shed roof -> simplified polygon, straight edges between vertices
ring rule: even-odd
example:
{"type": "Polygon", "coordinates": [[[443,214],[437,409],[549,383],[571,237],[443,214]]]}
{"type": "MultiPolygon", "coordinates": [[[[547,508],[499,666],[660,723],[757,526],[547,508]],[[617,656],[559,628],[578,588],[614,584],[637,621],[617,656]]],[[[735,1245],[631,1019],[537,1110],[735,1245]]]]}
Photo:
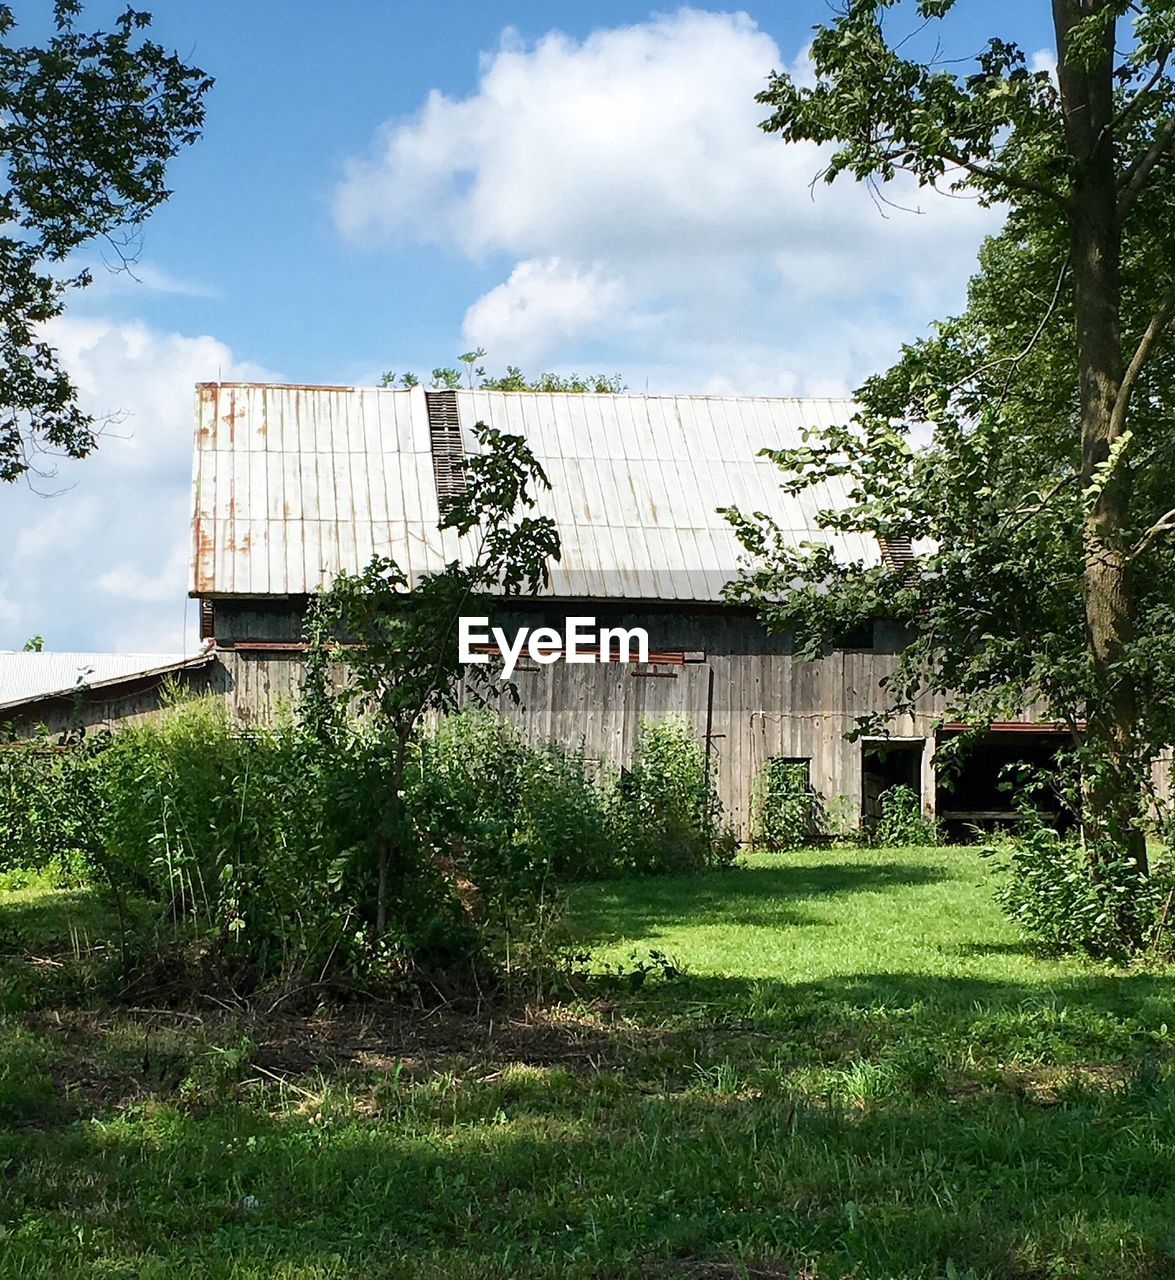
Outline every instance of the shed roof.
{"type": "MultiPolygon", "coordinates": [[[[524,436],[550,478],[552,489],[539,497],[538,512],[555,518],[562,539],[562,560],[552,567],[549,594],[568,598],[715,601],[738,568],[741,548],[718,508],[732,505],[769,514],[797,539],[830,540],[816,522],[816,511],[849,502],[843,481],[790,497],[780,491],[778,469],[757,451],[801,444],[802,429],[848,422],[856,408],[849,400],[760,397],[658,396],[495,392],[457,391],[455,399],[463,446],[468,454],[478,450],[472,430],[479,421],[524,436]]],[[[376,554],[392,555],[412,580],[461,554],[456,538],[437,531],[439,512],[426,393],[422,390],[241,384],[202,384],[197,390],[193,570],[193,595],[292,595],[313,592],[340,570],[358,571],[376,554]]],[[[850,534],[834,539],[839,556],[876,562],[879,548],[872,539],[850,534]]]]}
{"type": "Polygon", "coordinates": [[[89,689],[105,687],[156,675],[163,676],[187,667],[201,665],[211,661],[208,653],[193,656],[171,653],[108,653],[0,651],[0,710],[56,696],[68,695],[83,687],[89,689]]]}

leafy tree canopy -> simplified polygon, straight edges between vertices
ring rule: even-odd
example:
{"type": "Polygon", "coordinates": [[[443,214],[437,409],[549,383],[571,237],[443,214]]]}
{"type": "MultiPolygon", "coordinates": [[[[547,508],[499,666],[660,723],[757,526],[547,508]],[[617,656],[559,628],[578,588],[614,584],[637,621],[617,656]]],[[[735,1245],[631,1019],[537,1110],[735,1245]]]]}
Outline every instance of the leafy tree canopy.
{"type": "Polygon", "coordinates": [[[310,650],[302,713],[315,733],[335,734],[348,708],[365,716],[379,748],[371,759],[382,768],[371,784],[387,793],[381,828],[374,833],[378,876],[376,934],[382,936],[386,924],[389,864],[409,841],[402,793],[406,758],[412,734],[423,717],[456,709],[463,687],[478,697],[497,690],[515,693],[492,664],[461,664],[457,640],[460,617],[478,612],[480,604],[496,593],[533,593],[547,583],[550,562],[560,558],[560,539],[553,519],[533,514],[537,491],[550,488],[547,477],[523,438],[478,423],[474,431],[482,451],[465,459],[465,490],[444,500],[439,530],[455,533],[463,542],[464,554],[437,571],[412,580],[405,568],[389,557],[376,557],[360,574],[341,574],[312,602],[307,622],[310,650]],[[346,675],[332,695],[326,675],[330,658],[340,661],[346,675]]]}
{"type": "Polygon", "coordinates": [[[1152,755],[1175,738],[1175,604],[1172,356],[1164,342],[1175,299],[1175,232],[1171,154],[1175,141],[1174,4],[1053,0],[1059,72],[1033,71],[1015,43],[993,37],[971,66],[910,53],[916,45],[887,31],[897,9],[924,25],[917,36],[932,46],[954,0],[850,0],[813,41],[814,84],[775,74],[759,100],[771,109],[763,128],[784,138],[830,144],[824,175],[884,183],[903,173],[1007,208],[1006,228],[984,246],[965,312],[903,349],[899,363],[861,388],[858,419],[771,455],[784,471],[784,488],[830,507],[828,483],[848,484],[850,505],[821,515],[829,543],[797,546],[761,514],[729,512],[754,563],[731,594],[758,604],[769,626],[795,628],[806,653],[853,621],[883,613],[909,622],[914,638],[888,685],[893,710],[911,706],[922,691],[943,693],[955,715],[978,724],[1013,715],[1040,698],[1043,717],[1068,721],[1082,768],[1085,834],[1095,878],[1123,865],[1145,875],[1144,796],[1152,755]],[[897,560],[845,563],[829,547],[843,531],[912,540],[920,553],[914,568],[897,560]],[[933,432],[929,448],[911,445],[913,426],[933,432]]]}
{"type": "Polygon", "coordinates": [[[62,313],[69,291],[89,284],[88,272],[69,274],[64,264],[85,243],[102,239],[125,259],[133,232],[170,193],[165,184],[166,163],[199,135],[210,78],[143,35],[151,16],[128,7],[106,33],[81,30],[82,0],[54,0],[54,34],[42,47],[20,45],[12,6],[0,3],[0,479],[11,481],[28,471],[39,451],[84,457],[96,444],[94,421],[76,404],[76,389],[43,333],[43,324],[62,313]]]}
{"type": "MultiPolygon", "coordinates": [[[[540,373],[536,378],[527,378],[518,366],[508,366],[502,376],[491,376],[479,362],[487,355],[483,348],[459,356],[461,367],[438,367],[432,371],[430,385],[433,389],[456,390],[464,386],[486,390],[618,394],[627,389],[620,375],[599,374],[586,376],[577,374],[561,375],[550,372],[540,373]]],[[[401,374],[390,371],[381,376],[380,385],[386,387],[397,386],[405,388],[420,385],[420,378],[411,372],[401,374]]]]}

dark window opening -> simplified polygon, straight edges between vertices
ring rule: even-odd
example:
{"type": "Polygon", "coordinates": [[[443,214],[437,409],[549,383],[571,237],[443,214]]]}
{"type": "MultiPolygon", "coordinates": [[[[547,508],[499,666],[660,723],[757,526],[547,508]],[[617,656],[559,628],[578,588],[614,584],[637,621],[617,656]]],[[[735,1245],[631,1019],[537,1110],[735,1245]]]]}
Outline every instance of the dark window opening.
{"type": "Polygon", "coordinates": [[[871,652],[874,648],[874,622],[870,620],[845,629],[831,637],[827,645],[828,651],[871,652]]]}
{"type": "Polygon", "coordinates": [[[922,802],[921,768],[924,740],[871,740],[862,744],[862,824],[868,831],[876,826],[882,815],[882,798],[885,792],[896,786],[906,787],[917,794],[920,806],[922,802]]]}
{"type": "Polygon", "coordinates": [[[1055,783],[1058,753],[1068,741],[1063,733],[1015,730],[998,732],[965,747],[956,765],[942,769],[936,788],[936,811],[949,839],[959,840],[981,831],[1007,828],[1019,819],[1018,800],[1027,798],[1045,820],[1063,830],[1073,826],[1074,816],[1063,804],[1055,783]]]}
{"type": "Polygon", "coordinates": [[[812,843],[820,837],[824,827],[821,799],[812,786],[810,757],[770,756],[756,779],[753,809],[753,838],[756,845],[770,851],[780,851],[812,843]]]}

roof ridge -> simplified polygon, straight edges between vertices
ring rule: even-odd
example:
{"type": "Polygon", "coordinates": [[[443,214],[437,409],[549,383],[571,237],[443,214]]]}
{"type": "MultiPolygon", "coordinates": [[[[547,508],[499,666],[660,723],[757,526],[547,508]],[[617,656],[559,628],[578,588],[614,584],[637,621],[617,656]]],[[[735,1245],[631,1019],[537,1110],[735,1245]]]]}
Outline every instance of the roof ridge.
{"type": "Polygon", "coordinates": [[[377,391],[403,395],[419,391],[423,392],[448,391],[460,394],[475,394],[509,396],[573,396],[580,398],[621,399],[759,400],[801,403],[854,403],[854,396],[850,393],[839,395],[791,395],[748,392],[693,392],[683,391],[649,392],[627,391],[616,392],[522,389],[508,389],[473,387],[443,388],[425,387],[421,384],[410,388],[381,386],[368,384],[318,384],[257,380],[203,381],[196,384],[196,389],[243,388],[286,390],[351,392],[377,391]]]}

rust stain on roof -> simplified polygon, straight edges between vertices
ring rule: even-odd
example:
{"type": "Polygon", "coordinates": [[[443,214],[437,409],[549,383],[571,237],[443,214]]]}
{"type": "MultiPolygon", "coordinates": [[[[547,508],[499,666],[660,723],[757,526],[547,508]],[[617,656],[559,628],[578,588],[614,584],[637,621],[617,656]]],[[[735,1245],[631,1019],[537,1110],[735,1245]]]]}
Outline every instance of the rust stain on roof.
{"type": "Polygon", "coordinates": [[[210,530],[197,518],[194,524],[194,590],[198,592],[214,589],[214,574],[215,540],[210,530]]]}
{"type": "MultiPolygon", "coordinates": [[[[850,402],[780,398],[530,395],[465,390],[456,393],[457,416],[464,440],[475,421],[527,434],[539,460],[565,477],[539,499],[541,512],[554,517],[565,538],[563,562],[555,568],[549,594],[645,599],[716,600],[740,553],[732,532],[715,508],[734,504],[767,512],[794,538],[823,537],[806,507],[781,492],[774,469],[757,458],[759,448],[797,444],[805,427],[848,422],[856,409],[850,402]],[[520,420],[521,400],[538,406],[536,419],[528,408],[525,426],[520,420]],[[629,456],[615,457],[617,438],[629,456]]],[[[197,391],[196,523],[193,532],[195,590],[202,595],[232,595],[237,583],[266,582],[274,595],[316,590],[323,562],[356,571],[371,554],[398,554],[411,581],[441,568],[456,548],[435,534],[440,514],[425,390],[295,384],[205,383],[197,391]],[[270,412],[278,429],[264,445],[270,412]]],[[[854,534],[832,536],[836,556],[875,562],[881,557],[875,539],[854,534]]],[[[849,501],[843,482],[831,482],[824,504],[836,510],[849,501]]]]}

